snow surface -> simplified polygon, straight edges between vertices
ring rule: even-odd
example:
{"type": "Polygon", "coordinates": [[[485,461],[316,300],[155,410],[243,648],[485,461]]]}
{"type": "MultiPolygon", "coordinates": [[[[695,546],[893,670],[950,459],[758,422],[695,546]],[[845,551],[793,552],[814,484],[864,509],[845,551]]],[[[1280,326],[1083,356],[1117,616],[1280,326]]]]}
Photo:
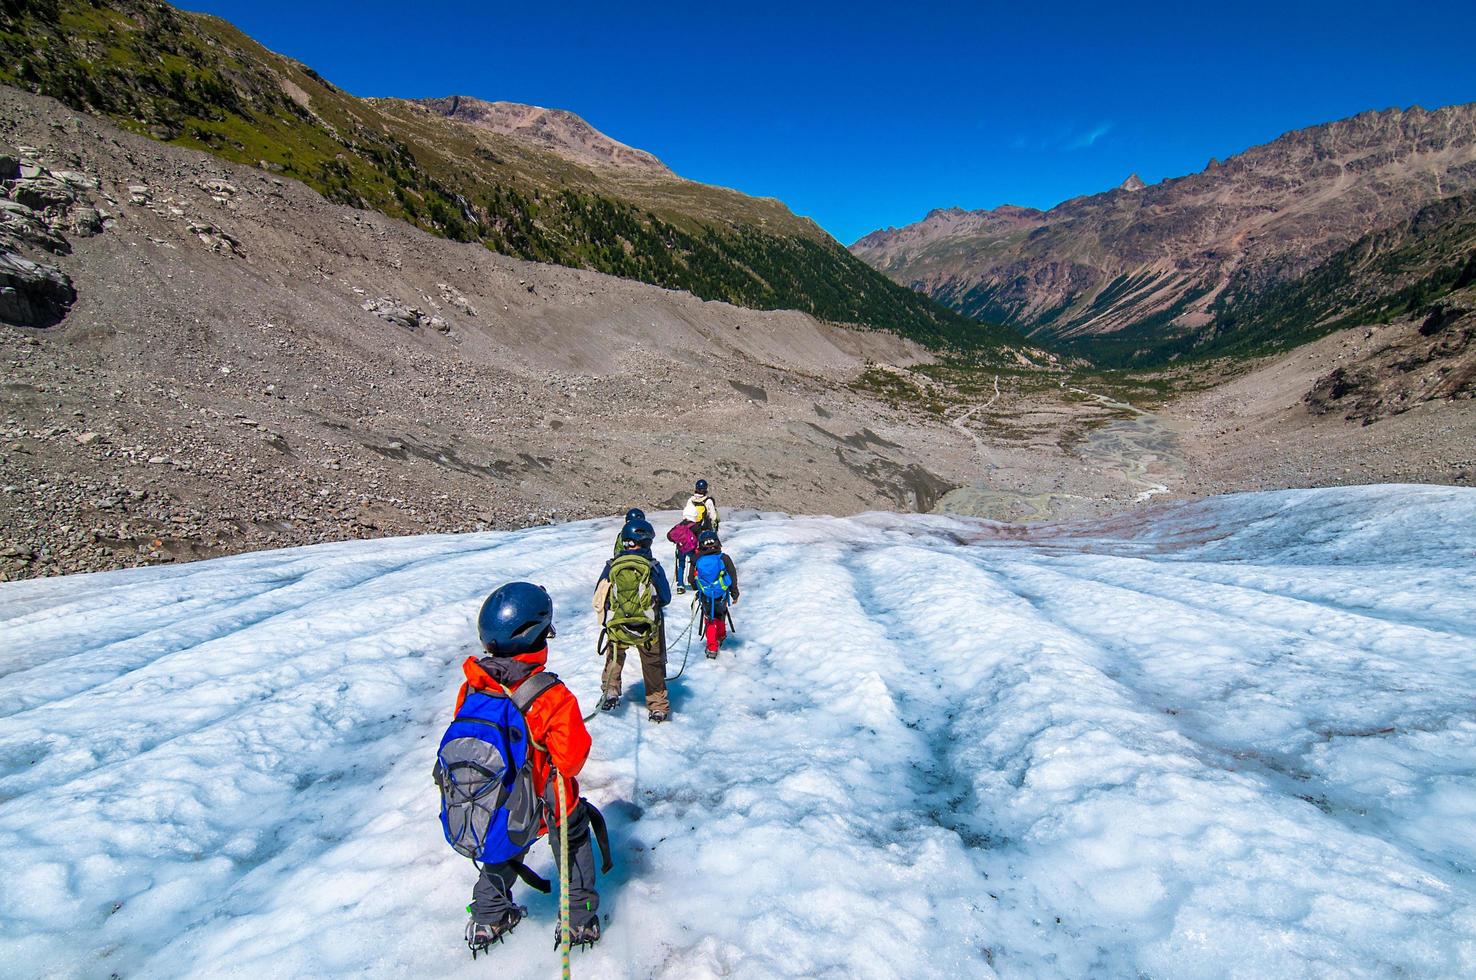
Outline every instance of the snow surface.
{"type": "MultiPolygon", "coordinates": [[[[581,976],[1067,976],[1235,977],[1476,976],[1476,490],[1399,486],[1244,495],[1163,507],[1110,521],[1023,530],[961,519],[876,514],[844,519],[745,514],[725,523],[744,586],[735,642],[716,663],[696,657],[673,687],[675,722],[656,728],[636,703],[590,722],[596,745],[582,783],[609,818],[618,868],[602,882],[607,937],[573,962],[581,976]]],[[[552,976],[555,900],[522,890],[532,915],[489,960],[471,962],[461,938],[474,870],[441,840],[429,769],[473,640],[477,605],[495,584],[526,577],[549,587],[559,611],[552,666],[591,709],[600,674],[588,596],[612,537],[609,520],[501,533],[328,544],[200,563],[0,585],[0,974],[7,976],[552,976]]],[[[548,874],[549,849],[538,844],[531,863],[548,874]]]]}

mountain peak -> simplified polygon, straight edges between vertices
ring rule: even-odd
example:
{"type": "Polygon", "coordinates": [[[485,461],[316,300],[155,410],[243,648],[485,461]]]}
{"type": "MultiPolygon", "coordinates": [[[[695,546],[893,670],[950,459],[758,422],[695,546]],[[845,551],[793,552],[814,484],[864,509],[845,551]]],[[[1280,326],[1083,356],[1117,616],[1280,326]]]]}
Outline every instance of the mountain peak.
{"type": "Polygon", "coordinates": [[[414,100],[415,104],[445,117],[472,124],[501,134],[534,142],[541,148],[583,165],[668,175],[672,172],[654,155],[619,142],[599,131],[580,116],[568,111],[503,101],[488,101],[468,96],[454,95],[450,97],[414,100]]]}
{"type": "Polygon", "coordinates": [[[1117,187],[1120,190],[1134,192],[1141,190],[1147,186],[1147,185],[1135,171],[1117,187]]]}

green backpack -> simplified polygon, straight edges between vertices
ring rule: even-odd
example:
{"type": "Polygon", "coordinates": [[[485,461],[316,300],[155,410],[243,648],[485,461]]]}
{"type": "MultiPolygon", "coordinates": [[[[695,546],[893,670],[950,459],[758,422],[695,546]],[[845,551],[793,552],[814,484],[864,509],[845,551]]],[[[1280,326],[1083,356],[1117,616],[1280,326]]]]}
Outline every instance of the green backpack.
{"type": "Polygon", "coordinates": [[[613,559],[609,572],[610,587],[607,600],[608,612],[603,630],[613,645],[624,647],[643,646],[649,642],[658,623],[655,587],[651,580],[652,568],[651,560],[638,553],[628,552],[613,559]]]}

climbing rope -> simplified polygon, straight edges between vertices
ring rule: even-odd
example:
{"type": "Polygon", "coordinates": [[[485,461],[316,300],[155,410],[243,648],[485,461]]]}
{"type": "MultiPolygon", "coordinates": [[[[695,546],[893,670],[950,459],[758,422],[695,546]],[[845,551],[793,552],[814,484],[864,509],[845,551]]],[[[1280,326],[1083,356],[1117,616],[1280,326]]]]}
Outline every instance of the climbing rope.
{"type": "Polygon", "coordinates": [[[555,783],[560,816],[559,823],[559,864],[560,880],[559,909],[561,962],[563,980],[570,980],[571,974],[570,959],[571,937],[569,891],[570,878],[567,822],[569,814],[564,780],[557,770],[551,768],[555,783]]]}
{"type": "MultiPolygon", "coordinates": [[[[597,657],[603,659],[606,654],[606,635],[604,631],[602,622],[601,628],[597,636],[597,647],[596,651],[597,657]]],[[[587,723],[595,718],[600,712],[597,701],[597,706],[588,714],[583,716],[583,721],[587,723]]]]}
{"type": "Polygon", "coordinates": [[[686,646],[681,667],[677,673],[666,678],[667,684],[681,677],[687,664],[692,640],[692,631],[698,617],[699,609],[695,593],[692,602],[692,617],[683,632],[677,636],[677,642],[681,642],[683,637],[686,637],[686,646]]]}

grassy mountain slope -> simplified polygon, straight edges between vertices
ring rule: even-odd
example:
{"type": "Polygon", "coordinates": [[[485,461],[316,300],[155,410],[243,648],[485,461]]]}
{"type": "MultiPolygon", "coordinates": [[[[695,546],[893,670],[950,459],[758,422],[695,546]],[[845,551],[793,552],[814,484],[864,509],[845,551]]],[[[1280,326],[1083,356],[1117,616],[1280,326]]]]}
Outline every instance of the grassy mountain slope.
{"type": "Polygon", "coordinates": [[[57,98],[73,108],[105,115],[134,131],[297,178],[334,201],[377,210],[452,239],[482,242],[494,250],[536,261],[593,269],[756,309],[798,309],[830,321],[887,329],[929,343],[978,349],[1017,338],[1012,332],[972,322],[874,273],[811,222],[791,214],[782,204],[667,176],[622,174],[581,165],[512,137],[481,131],[409,101],[361,99],[342,92],[306,66],[269,51],[223,20],[144,0],[0,0],[0,82],[57,98]]]}
{"type": "Polygon", "coordinates": [[[1206,347],[1212,351],[1232,353],[1287,349],[1341,328],[1422,315],[1446,296],[1476,283],[1476,191],[1448,198],[1423,208],[1409,220],[1366,236],[1300,279],[1263,289],[1236,283],[1217,300],[1224,328],[1206,347]]]}
{"type": "Polygon", "coordinates": [[[1301,278],[1277,282],[1235,281],[1214,299],[1214,331],[1154,342],[1129,332],[1081,337],[1073,341],[1072,348],[1106,365],[1146,359],[1167,360],[1188,357],[1252,356],[1288,350],[1339,329],[1424,316],[1447,296],[1476,284],[1476,192],[1467,192],[1427,205],[1409,219],[1367,235],[1333,255],[1301,278]]]}

